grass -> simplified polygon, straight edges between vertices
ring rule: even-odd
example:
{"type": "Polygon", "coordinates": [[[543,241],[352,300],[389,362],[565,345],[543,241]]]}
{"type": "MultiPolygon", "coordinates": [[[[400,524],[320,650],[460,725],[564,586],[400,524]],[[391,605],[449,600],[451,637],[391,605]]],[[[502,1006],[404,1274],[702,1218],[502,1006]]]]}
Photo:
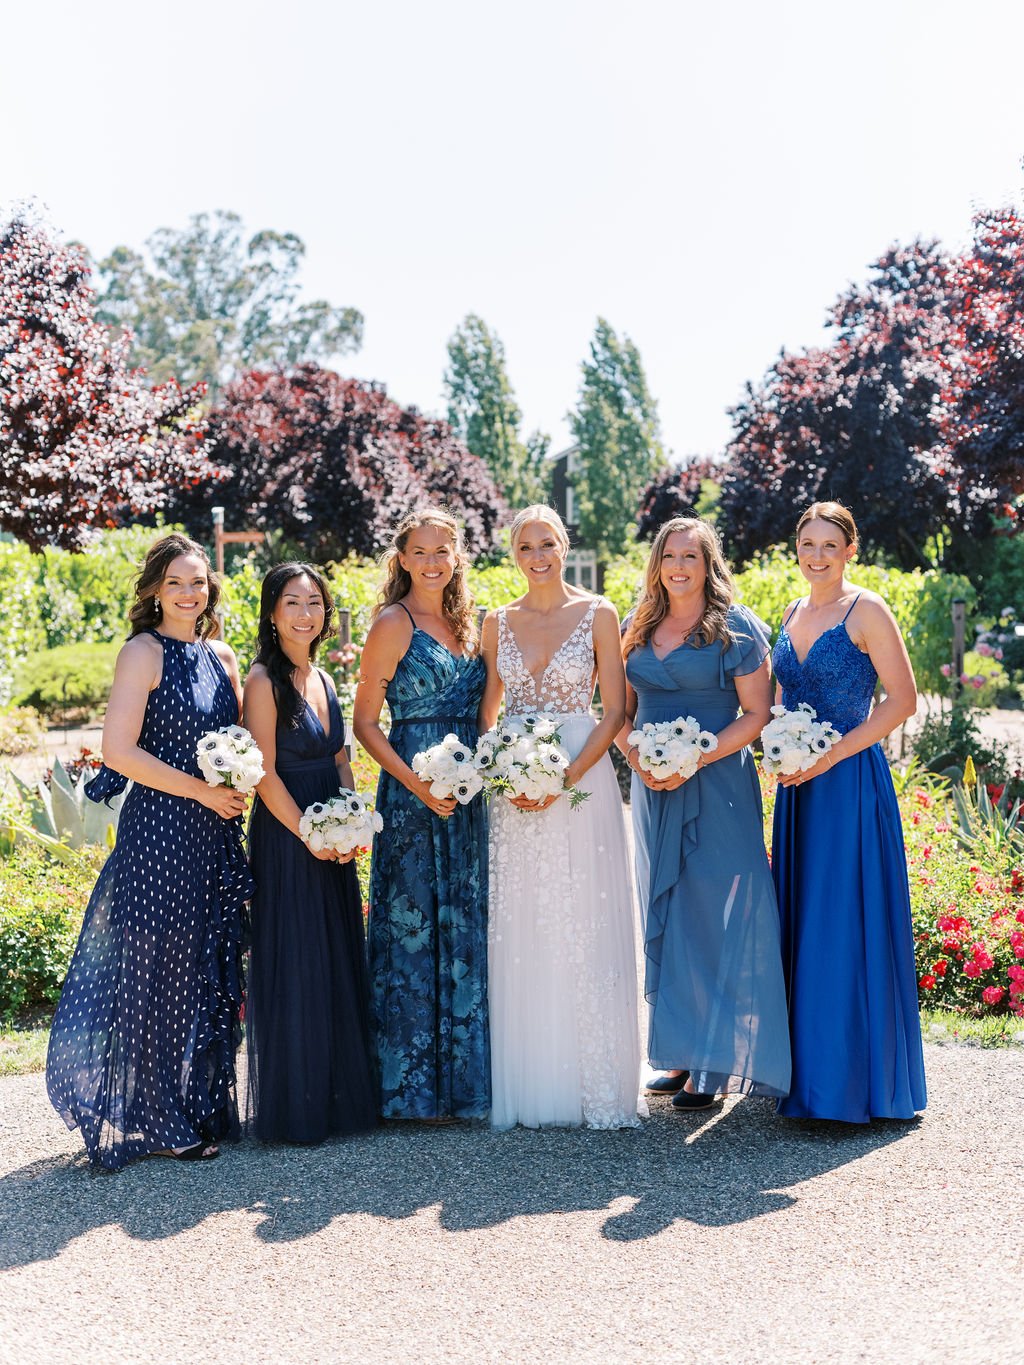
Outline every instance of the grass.
{"type": "Polygon", "coordinates": [[[0,1030],[0,1077],[38,1073],[45,1069],[46,1053],[49,1034],[49,1025],[28,1024],[0,1030]]]}
{"type": "Polygon", "coordinates": [[[948,1010],[925,1008],[920,1011],[922,1031],[925,1042],[940,1044],[957,1044],[988,1048],[1024,1046],[1024,1019],[1011,1015],[989,1016],[974,1018],[948,1010]]]}

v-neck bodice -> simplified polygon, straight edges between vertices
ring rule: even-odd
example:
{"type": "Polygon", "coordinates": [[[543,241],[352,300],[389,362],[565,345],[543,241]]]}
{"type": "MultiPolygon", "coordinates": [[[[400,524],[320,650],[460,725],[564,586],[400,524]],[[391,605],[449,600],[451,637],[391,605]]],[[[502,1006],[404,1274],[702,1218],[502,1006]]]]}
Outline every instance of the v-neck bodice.
{"type": "Polygon", "coordinates": [[[456,655],[427,632],[415,626],[408,648],[399,662],[385,693],[393,722],[408,722],[444,717],[469,720],[474,726],[487,672],[482,659],[478,653],[456,655]]]}
{"type": "Polygon", "coordinates": [[[325,766],[334,764],[336,756],[344,743],[344,721],[339,700],[333,687],[322,670],[318,670],[323,681],[328,709],[328,724],[326,728],[310,703],[304,699],[295,724],[288,726],[279,723],[276,735],[277,754],[276,767],[281,771],[289,771],[321,764],[325,766]]]}
{"type": "Polygon", "coordinates": [[[539,682],[527,668],[517,638],[508,622],[504,606],[498,613],[498,669],[506,694],[506,709],[509,714],[521,714],[537,710],[565,715],[588,713],[593,695],[596,663],[593,644],[593,620],[600,598],[594,597],[579,620],[551,657],[539,682]]]}
{"type": "Polygon", "coordinates": [[[827,720],[843,734],[863,723],[869,713],[877,681],[877,674],[869,656],[854,644],[843,620],[818,636],[801,663],[786,627],[782,628],[773,653],[774,672],[782,688],[782,703],[790,710],[805,701],[815,709],[819,720],[827,720]]]}

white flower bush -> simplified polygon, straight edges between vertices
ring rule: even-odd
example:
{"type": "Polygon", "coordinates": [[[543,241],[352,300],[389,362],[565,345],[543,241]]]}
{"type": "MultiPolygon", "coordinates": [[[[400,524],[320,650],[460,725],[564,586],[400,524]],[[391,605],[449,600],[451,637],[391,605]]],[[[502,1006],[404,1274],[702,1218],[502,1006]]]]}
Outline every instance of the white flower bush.
{"type": "MultiPolygon", "coordinates": [[[[532,712],[507,718],[480,737],[476,750],[475,761],[485,786],[490,793],[538,801],[565,792],[565,773],[572,759],[562,744],[559,726],[551,719],[532,712]]],[[[575,786],[567,790],[573,810],[590,795],[575,786]]]]}
{"type": "Polygon", "coordinates": [[[300,837],[314,851],[319,852],[328,849],[345,854],[370,845],[373,835],[383,830],[383,818],[373,809],[366,799],[351,789],[342,788],[339,795],[322,802],[316,802],[306,808],[299,822],[300,837]]]}
{"type": "Polygon", "coordinates": [[[210,786],[225,785],[244,793],[251,792],[264,777],[263,756],[248,730],[238,725],[231,725],[203,735],[198,742],[196,752],[198,765],[205,780],[210,786]]]}
{"type": "Polygon", "coordinates": [[[416,775],[429,784],[432,795],[441,799],[454,797],[459,804],[465,805],[483,789],[483,781],[473,748],[463,743],[456,735],[449,733],[441,742],[413,756],[411,765],[416,775]]]}
{"type": "Polygon", "coordinates": [[[769,774],[788,776],[811,769],[842,737],[829,721],[818,721],[816,711],[807,703],[801,703],[792,711],[778,704],[770,709],[774,718],[761,733],[763,749],[763,766],[769,774]]]}
{"type": "Polygon", "coordinates": [[[637,748],[639,765],[657,780],[665,780],[678,774],[688,778],[697,771],[701,756],[715,751],[718,746],[718,739],[712,732],[704,730],[691,715],[670,721],[644,724],[629,735],[628,744],[637,748]]]}

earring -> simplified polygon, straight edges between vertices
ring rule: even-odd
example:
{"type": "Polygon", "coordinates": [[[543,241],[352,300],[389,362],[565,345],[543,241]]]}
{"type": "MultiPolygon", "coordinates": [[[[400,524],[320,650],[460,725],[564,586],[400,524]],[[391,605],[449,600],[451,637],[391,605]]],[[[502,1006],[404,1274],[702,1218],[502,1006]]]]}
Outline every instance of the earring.
{"type": "Polygon", "coordinates": [[[162,613],[162,607],[159,598],[154,597],[153,601],[155,610],[158,616],[162,613]]]}

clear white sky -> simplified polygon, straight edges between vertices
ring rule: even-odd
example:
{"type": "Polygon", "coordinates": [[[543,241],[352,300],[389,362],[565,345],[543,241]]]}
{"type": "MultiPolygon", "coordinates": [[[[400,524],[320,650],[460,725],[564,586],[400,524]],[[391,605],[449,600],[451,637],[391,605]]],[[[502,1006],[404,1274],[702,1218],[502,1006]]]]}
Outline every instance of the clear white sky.
{"type": "Polygon", "coordinates": [[[307,242],[307,292],[365,312],[366,346],[340,369],[386,382],[394,398],[440,412],[446,339],[467,311],[479,312],[503,339],[526,430],[539,427],[561,442],[597,314],[638,343],[659,406],[667,445],[677,455],[720,450],[729,432],[726,409],[782,348],[817,343],[826,306],[892,241],[936,235],[952,246],[967,240],[972,206],[1019,200],[1024,149],[1024,7],[1016,0],[781,0],[632,0],[377,0],[361,3],[102,0],[4,5],[0,34],[0,202],[33,195],[47,204],[58,228],[102,254],[118,241],[139,246],[157,225],[182,226],[194,211],[234,208],[250,227],[295,231],[307,242]]]}

